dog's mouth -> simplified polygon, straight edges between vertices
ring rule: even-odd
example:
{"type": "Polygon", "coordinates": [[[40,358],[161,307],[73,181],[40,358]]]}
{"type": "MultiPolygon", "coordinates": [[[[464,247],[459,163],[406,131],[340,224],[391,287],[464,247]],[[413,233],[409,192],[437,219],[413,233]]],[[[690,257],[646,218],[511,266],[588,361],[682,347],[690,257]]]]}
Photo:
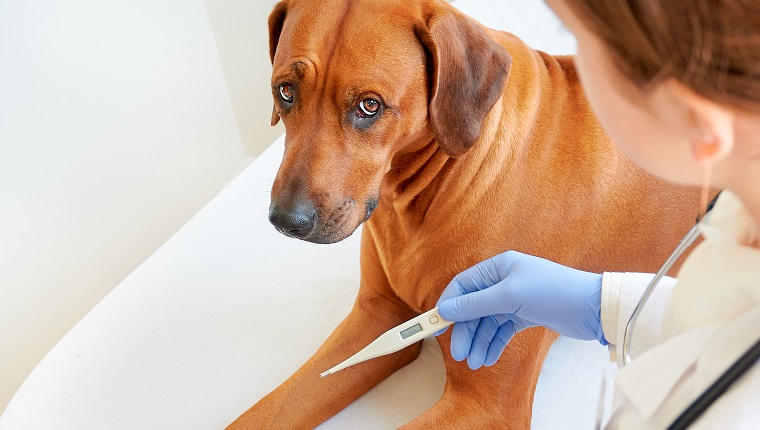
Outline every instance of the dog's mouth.
{"type": "Polygon", "coordinates": [[[368,220],[377,207],[378,203],[378,197],[371,197],[362,205],[358,205],[356,201],[351,199],[346,199],[337,207],[325,214],[323,211],[315,210],[310,217],[305,217],[294,225],[293,220],[294,216],[289,214],[279,215],[273,215],[276,210],[270,205],[270,221],[278,232],[286,236],[319,244],[328,244],[340,242],[353,234],[360,224],[368,220]]]}
{"type": "Polygon", "coordinates": [[[363,220],[363,222],[367,221],[377,207],[378,203],[378,198],[376,197],[372,197],[365,202],[365,216],[363,220]]]}

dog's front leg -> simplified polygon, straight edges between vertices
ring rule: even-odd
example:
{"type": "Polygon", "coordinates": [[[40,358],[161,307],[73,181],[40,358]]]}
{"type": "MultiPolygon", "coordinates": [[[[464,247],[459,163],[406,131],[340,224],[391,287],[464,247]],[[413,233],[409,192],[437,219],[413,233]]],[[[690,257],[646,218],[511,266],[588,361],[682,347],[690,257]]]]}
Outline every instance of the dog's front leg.
{"type": "Polygon", "coordinates": [[[361,278],[360,290],[353,309],[315,354],[306,363],[281,385],[253,406],[227,428],[231,430],[254,429],[301,429],[312,428],[334,415],[398,369],[413,361],[419,354],[421,347],[420,343],[393,354],[367,361],[320,379],[320,373],[332,367],[360,350],[385,331],[415,316],[414,312],[391,292],[369,233],[365,231],[362,238],[361,278]]]}
{"type": "Polygon", "coordinates": [[[424,413],[401,428],[407,430],[436,428],[453,429],[529,429],[532,415],[533,397],[541,367],[552,343],[557,338],[557,334],[545,328],[532,328],[519,333],[513,338],[497,363],[492,366],[471,370],[466,363],[453,360],[449,351],[451,330],[437,338],[443,352],[447,375],[446,387],[440,400],[424,413]]]}

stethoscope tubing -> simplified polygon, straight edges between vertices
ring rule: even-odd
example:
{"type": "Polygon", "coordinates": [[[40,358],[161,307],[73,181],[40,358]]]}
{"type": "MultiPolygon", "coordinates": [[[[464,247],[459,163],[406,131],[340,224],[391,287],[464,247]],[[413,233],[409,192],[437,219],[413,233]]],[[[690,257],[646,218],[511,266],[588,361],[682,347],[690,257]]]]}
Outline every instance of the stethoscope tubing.
{"type": "Polygon", "coordinates": [[[667,430],[682,430],[687,428],[697,419],[726,391],[760,359],[760,338],[735,362],[693,402],[684,410],[668,428],[667,430]]]}
{"type": "Polygon", "coordinates": [[[705,213],[698,216],[695,224],[682,239],[678,245],[655,275],[646,288],[627,323],[625,328],[623,340],[623,364],[628,365],[632,362],[631,353],[631,349],[633,334],[633,329],[644,307],[650,296],[659,283],[662,278],[672,267],[675,263],[696,240],[701,234],[699,226],[702,223],[707,221],[720,195],[720,191],[711,201],[705,209],[705,213]]]}
{"type": "Polygon", "coordinates": [[[623,342],[623,361],[624,365],[628,365],[632,362],[631,353],[631,349],[633,334],[633,329],[642,311],[650,296],[662,278],[672,267],[675,263],[700,235],[699,224],[695,224],[686,234],[675,249],[655,275],[651,282],[649,283],[642,296],[635,308],[625,327],[623,342]]]}
{"type": "MultiPolygon", "coordinates": [[[[743,375],[760,360],[760,338],[737,360],[725,371],[668,426],[666,430],[682,430],[687,428],[696,420],[724,393],[743,375]]],[[[690,229],[650,282],[626,325],[623,342],[623,353],[624,365],[628,365],[632,362],[631,351],[633,329],[648,299],[662,278],[672,267],[675,263],[700,235],[699,224],[707,219],[718,198],[719,194],[709,204],[705,215],[697,219],[697,223],[690,229]]]]}

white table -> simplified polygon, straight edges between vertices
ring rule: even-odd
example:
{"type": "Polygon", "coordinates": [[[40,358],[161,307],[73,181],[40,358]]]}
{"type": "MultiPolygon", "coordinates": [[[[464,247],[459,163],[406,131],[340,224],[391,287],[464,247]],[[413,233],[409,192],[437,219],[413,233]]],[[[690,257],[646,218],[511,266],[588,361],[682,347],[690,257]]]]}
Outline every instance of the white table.
{"type": "MultiPolygon", "coordinates": [[[[269,192],[283,149],[281,137],[164,245],[127,278],[56,345],[25,382],[0,419],[0,430],[81,430],[220,429],[278,385],[309,358],[350,309],[359,285],[359,232],[337,245],[315,245],[279,235],[267,221],[269,192]]],[[[588,429],[594,425],[602,380],[610,381],[616,367],[608,362],[606,349],[597,344],[560,338],[551,350],[540,377],[534,404],[533,429],[588,429]]],[[[420,357],[321,426],[325,429],[387,429],[403,424],[435,403],[442,393],[445,375],[441,353],[435,341],[426,340],[420,357]]],[[[456,5],[494,27],[493,16],[504,16],[503,28],[511,29],[538,46],[559,54],[573,49],[573,41],[546,10],[542,2],[462,1],[456,5]]]]}

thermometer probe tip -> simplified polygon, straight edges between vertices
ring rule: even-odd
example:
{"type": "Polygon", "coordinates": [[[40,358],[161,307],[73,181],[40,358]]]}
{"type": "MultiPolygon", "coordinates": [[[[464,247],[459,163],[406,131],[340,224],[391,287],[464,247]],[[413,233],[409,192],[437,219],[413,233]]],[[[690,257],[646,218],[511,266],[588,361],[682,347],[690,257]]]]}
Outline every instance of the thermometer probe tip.
{"type": "Polygon", "coordinates": [[[330,370],[326,371],[320,374],[320,378],[323,378],[331,374],[330,370]]]}

